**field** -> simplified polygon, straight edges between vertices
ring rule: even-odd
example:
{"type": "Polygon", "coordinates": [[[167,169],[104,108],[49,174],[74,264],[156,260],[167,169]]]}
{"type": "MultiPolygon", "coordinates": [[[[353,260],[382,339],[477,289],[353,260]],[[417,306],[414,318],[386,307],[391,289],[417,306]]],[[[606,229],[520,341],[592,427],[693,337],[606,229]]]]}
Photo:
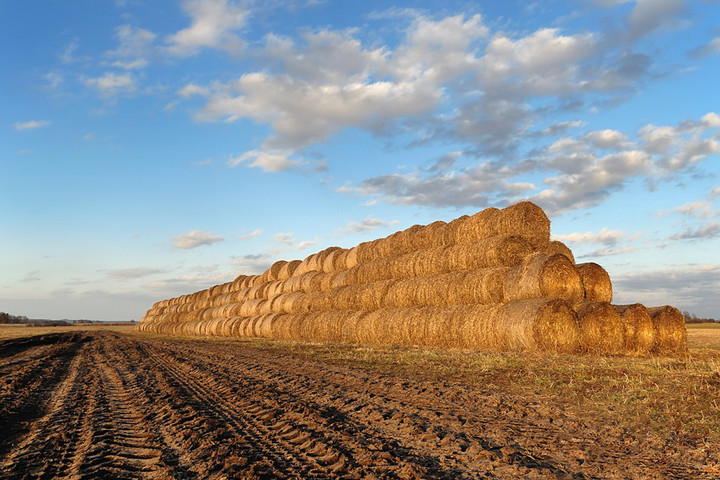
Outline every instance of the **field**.
{"type": "Polygon", "coordinates": [[[720,478],[720,328],[701,325],[688,326],[690,356],[683,359],[542,355],[282,342],[277,341],[180,338],[134,333],[130,326],[47,327],[0,326],[0,477],[5,478],[626,478],[720,478]]]}

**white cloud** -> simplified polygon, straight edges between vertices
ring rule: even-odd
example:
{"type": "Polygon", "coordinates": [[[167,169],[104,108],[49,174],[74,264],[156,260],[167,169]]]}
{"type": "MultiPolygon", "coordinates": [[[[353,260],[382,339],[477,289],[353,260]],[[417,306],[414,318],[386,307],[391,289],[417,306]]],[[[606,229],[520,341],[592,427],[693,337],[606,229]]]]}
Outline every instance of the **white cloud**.
{"type": "Polygon", "coordinates": [[[296,250],[303,250],[313,246],[318,242],[310,241],[300,241],[295,247],[296,250]]]}
{"type": "Polygon", "coordinates": [[[295,244],[294,234],[292,233],[279,233],[274,236],[274,240],[279,243],[285,244],[287,245],[291,245],[295,244]]]}
{"type": "Polygon", "coordinates": [[[119,42],[119,46],[114,50],[109,51],[106,55],[116,59],[111,65],[128,70],[144,68],[148,64],[150,56],[152,52],[152,45],[157,35],[147,30],[129,25],[123,25],[116,28],[115,36],[119,42]]]}
{"type": "Polygon", "coordinates": [[[705,56],[709,55],[713,55],[720,54],[720,37],[715,37],[707,44],[696,48],[688,52],[689,56],[696,58],[705,56]]]}
{"type": "Polygon", "coordinates": [[[607,228],[603,228],[596,232],[576,232],[568,234],[553,235],[553,239],[569,243],[599,243],[609,245],[614,244],[623,238],[625,234],[621,231],[615,230],[608,230],[607,228]]]}
{"type": "Polygon", "coordinates": [[[710,201],[697,201],[693,202],[688,202],[672,209],[660,211],[658,215],[662,215],[670,213],[678,213],[686,216],[698,218],[711,218],[718,215],[718,212],[712,210],[712,206],[710,201]]]}
{"type": "Polygon", "coordinates": [[[390,221],[385,221],[370,217],[367,217],[359,222],[351,221],[344,227],[340,229],[340,232],[345,233],[358,233],[376,230],[380,228],[395,225],[400,222],[396,220],[390,221]]]}
{"type": "Polygon", "coordinates": [[[44,120],[30,120],[32,121],[21,122],[17,122],[13,124],[13,128],[18,131],[41,128],[47,126],[51,124],[51,122],[44,120]]]}
{"type": "Polygon", "coordinates": [[[180,249],[192,249],[204,245],[209,245],[225,240],[220,236],[202,230],[193,230],[189,232],[173,238],[173,247],[180,249]]]}
{"type": "Polygon", "coordinates": [[[227,164],[231,167],[246,163],[248,167],[259,168],[266,172],[279,172],[299,168],[302,162],[295,160],[291,160],[285,152],[275,151],[251,150],[238,157],[230,159],[227,164]]]}
{"type": "Polygon", "coordinates": [[[108,276],[114,278],[124,280],[130,280],[135,279],[141,277],[153,275],[161,273],[165,273],[165,270],[158,269],[145,267],[138,267],[134,268],[127,268],[110,270],[107,272],[108,276]]]}
{"type": "Polygon", "coordinates": [[[631,303],[640,302],[649,306],[673,304],[682,310],[690,310],[704,316],[717,317],[717,313],[720,309],[717,292],[720,291],[720,265],[699,265],[695,264],[629,273],[617,273],[613,275],[614,303],[631,303]]]}
{"type": "Polygon", "coordinates": [[[670,27],[677,25],[679,14],[685,9],[686,0],[637,0],[636,6],[629,15],[628,19],[630,26],[630,34],[635,37],[646,35],[658,29],[670,27]]]}
{"type": "Polygon", "coordinates": [[[234,259],[231,263],[234,266],[239,268],[239,273],[247,275],[260,274],[266,271],[274,262],[273,257],[265,252],[261,254],[253,254],[245,255],[239,258],[234,259]]]}
{"type": "Polygon", "coordinates": [[[122,94],[133,93],[136,89],[135,80],[133,75],[129,73],[119,74],[108,72],[100,77],[87,79],[84,83],[88,86],[97,89],[101,96],[106,97],[110,97],[122,94]]]}
{"type": "Polygon", "coordinates": [[[265,231],[261,229],[257,229],[247,234],[240,235],[237,239],[241,241],[256,237],[260,235],[265,231]]]}
{"type": "Polygon", "coordinates": [[[696,228],[688,227],[683,231],[670,237],[673,240],[702,240],[720,237],[720,221],[712,221],[696,228]]]}
{"type": "Polygon", "coordinates": [[[188,98],[195,95],[206,96],[210,96],[210,89],[191,83],[181,88],[177,93],[184,98],[188,98]]]}
{"type": "Polygon", "coordinates": [[[167,51],[170,55],[183,56],[195,55],[201,48],[212,48],[224,50],[233,54],[239,53],[244,47],[245,43],[235,32],[246,24],[249,11],[230,0],[183,0],[183,9],[192,19],[191,26],[166,37],[167,51]]]}

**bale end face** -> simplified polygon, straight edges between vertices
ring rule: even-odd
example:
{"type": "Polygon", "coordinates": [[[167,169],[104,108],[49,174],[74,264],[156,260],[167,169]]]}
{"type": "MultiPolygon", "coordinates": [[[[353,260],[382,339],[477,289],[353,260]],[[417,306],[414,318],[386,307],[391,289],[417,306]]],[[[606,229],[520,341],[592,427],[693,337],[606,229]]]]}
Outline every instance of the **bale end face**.
{"type": "Polygon", "coordinates": [[[682,313],[674,307],[668,306],[648,308],[657,336],[657,341],[653,352],[662,355],[682,355],[687,353],[687,335],[685,323],[682,313]]]}

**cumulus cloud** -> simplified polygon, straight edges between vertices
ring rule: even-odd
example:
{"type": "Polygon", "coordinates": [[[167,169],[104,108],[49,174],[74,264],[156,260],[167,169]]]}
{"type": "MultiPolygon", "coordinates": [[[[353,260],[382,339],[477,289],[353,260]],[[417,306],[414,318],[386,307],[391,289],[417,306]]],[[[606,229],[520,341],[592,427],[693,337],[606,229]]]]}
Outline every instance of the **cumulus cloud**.
{"type": "Polygon", "coordinates": [[[88,79],[84,82],[87,86],[95,88],[102,97],[111,97],[134,92],[138,89],[135,84],[135,79],[133,75],[129,73],[119,74],[111,72],[107,72],[102,76],[88,79]]]}
{"type": "Polygon", "coordinates": [[[679,15],[685,8],[686,4],[686,0],[637,0],[635,7],[631,12],[628,18],[630,29],[630,35],[636,37],[646,35],[656,30],[675,26],[678,22],[679,15]]]}
{"type": "Polygon", "coordinates": [[[240,235],[237,239],[241,241],[256,237],[265,232],[261,229],[257,229],[247,234],[240,235]]]}
{"type": "Polygon", "coordinates": [[[245,43],[235,32],[246,24],[249,14],[248,10],[229,0],[184,0],[182,4],[184,10],[192,20],[190,26],[166,37],[167,51],[170,55],[183,56],[190,56],[196,54],[201,48],[212,48],[224,50],[233,54],[239,53],[244,47],[245,43]]]}
{"type": "Polygon", "coordinates": [[[203,245],[210,245],[224,240],[224,238],[215,234],[213,234],[203,230],[191,230],[193,231],[174,237],[173,242],[174,247],[180,249],[191,249],[199,247],[203,245]]]}
{"type": "Polygon", "coordinates": [[[715,37],[707,44],[693,49],[688,52],[689,57],[698,58],[710,55],[720,54],[720,37],[715,37]]]}
{"type": "Polygon", "coordinates": [[[683,231],[670,237],[673,240],[701,240],[715,238],[720,236],[720,221],[712,221],[696,228],[688,227],[683,231]]]}
{"type": "Polygon", "coordinates": [[[711,218],[719,214],[717,212],[712,210],[712,205],[710,201],[697,201],[693,202],[689,202],[671,209],[660,211],[658,215],[664,215],[670,213],[678,213],[686,216],[698,218],[711,218]]]}
{"type": "Polygon", "coordinates": [[[682,310],[692,310],[700,315],[715,317],[720,307],[717,294],[720,289],[720,265],[686,265],[679,267],[628,273],[616,273],[612,275],[615,303],[629,303],[640,302],[647,305],[664,305],[669,304],[678,306],[682,310]]]}
{"type": "Polygon", "coordinates": [[[353,221],[349,222],[346,226],[340,229],[340,233],[359,233],[376,230],[380,228],[395,225],[399,222],[397,220],[389,221],[384,221],[371,217],[367,217],[359,222],[353,221]]]}
{"type": "Polygon", "coordinates": [[[621,231],[615,230],[608,230],[607,228],[603,228],[596,232],[577,232],[566,234],[554,235],[553,239],[564,242],[573,243],[589,243],[614,244],[623,238],[625,234],[621,231]]]}
{"type": "Polygon", "coordinates": [[[291,245],[295,244],[296,241],[293,233],[279,233],[274,236],[274,240],[278,243],[286,244],[287,245],[291,245]]]}
{"type": "Polygon", "coordinates": [[[232,265],[238,268],[241,273],[247,275],[260,274],[266,271],[274,262],[273,257],[265,252],[260,254],[248,254],[235,259],[231,263],[232,265]]]}
{"type": "Polygon", "coordinates": [[[130,268],[116,269],[107,271],[107,275],[112,278],[123,280],[129,280],[136,279],[142,277],[149,276],[161,273],[165,273],[165,270],[143,267],[136,267],[134,268],[130,268]]]}
{"type": "Polygon", "coordinates": [[[30,120],[32,121],[21,122],[17,122],[13,124],[13,128],[18,131],[20,131],[41,128],[50,125],[51,122],[44,120],[30,120]]]}
{"type": "Polygon", "coordinates": [[[119,43],[117,48],[106,53],[106,55],[115,59],[111,65],[128,70],[144,68],[148,63],[152,52],[152,48],[156,35],[148,30],[126,24],[116,28],[115,32],[115,36],[119,43]]]}
{"type": "Polygon", "coordinates": [[[227,163],[231,168],[245,163],[247,167],[258,168],[266,172],[280,172],[299,168],[302,165],[300,161],[290,159],[288,152],[276,151],[251,150],[238,157],[230,159],[227,163]]]}

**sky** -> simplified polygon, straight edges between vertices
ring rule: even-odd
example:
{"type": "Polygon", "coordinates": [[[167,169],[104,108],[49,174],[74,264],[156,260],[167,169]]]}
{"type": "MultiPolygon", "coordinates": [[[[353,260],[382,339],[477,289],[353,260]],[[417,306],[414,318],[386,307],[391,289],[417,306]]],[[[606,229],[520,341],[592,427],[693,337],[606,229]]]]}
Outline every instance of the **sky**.
{"type": "Polygon", "coordinates": [[[544,208],[552,222],[552,237],[569,245],[579,262],[597,262],[610,273],[617,303],[670,304],[700,316],[720,317],[720,0],[395,1],[205,0],[8,0],[0,5],[0,310],[32,318],[118,320],[139,319],[154,302],[265,270],[273,261],[300,259],[330,246],[350,247],[407,228],[530,199],[544,208]]]}

